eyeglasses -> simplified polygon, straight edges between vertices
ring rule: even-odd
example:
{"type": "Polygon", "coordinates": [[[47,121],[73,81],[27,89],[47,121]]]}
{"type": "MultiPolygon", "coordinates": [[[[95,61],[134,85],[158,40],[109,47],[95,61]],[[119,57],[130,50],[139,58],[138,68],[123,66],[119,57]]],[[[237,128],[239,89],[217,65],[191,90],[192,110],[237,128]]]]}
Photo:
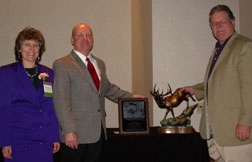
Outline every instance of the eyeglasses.
{"type": "Polygon", "coordinates": [[[226,26],[229,22],[229,20],[224,20],[226,19],[222,20],[218,22],[211,22],[210,24],[211,28],[216,28],[218,26],[222,26],[220,27],[226,26]]]}

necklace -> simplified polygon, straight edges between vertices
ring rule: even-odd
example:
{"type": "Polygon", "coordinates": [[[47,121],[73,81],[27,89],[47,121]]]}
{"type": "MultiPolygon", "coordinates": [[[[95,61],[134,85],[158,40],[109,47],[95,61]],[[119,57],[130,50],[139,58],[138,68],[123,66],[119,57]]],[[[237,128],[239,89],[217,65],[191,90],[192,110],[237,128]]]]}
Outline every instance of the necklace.
{"type": "Polygon", "coordinates": [[[29,68],[29,70],[28,70],[28,68],[25,70],[26,74],[30,77],[31,80],[33,82],[34,81],[34,77],[37,76],[38,73],[38,68],[37,68],[37,65],[35,66],[35,73],[34,74],[30,74],[32,69],[34,71],[34,68],[29,68]],[[28,71],[27,71],[28,70],[28,71]],[[29,70],[30,70],[30,71],[29,70]],[[29,71],[29,72],[28,72],[29,71]],[[29,73],[30,72],[30,73],[29,73]]]}

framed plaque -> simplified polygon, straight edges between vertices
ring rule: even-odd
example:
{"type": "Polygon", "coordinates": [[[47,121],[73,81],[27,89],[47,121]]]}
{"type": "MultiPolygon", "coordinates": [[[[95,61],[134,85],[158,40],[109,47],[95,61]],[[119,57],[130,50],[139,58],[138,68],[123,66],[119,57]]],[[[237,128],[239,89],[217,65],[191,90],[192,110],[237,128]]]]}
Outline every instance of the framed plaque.
{"type": "Polygon", "coordinates": [[[119,133],[122,135],[130,135],[145,134],[149,134],[149,116],[148,103],[148,99],[146,98],[119,98],[118,102],[119,114],[119,133]]]}

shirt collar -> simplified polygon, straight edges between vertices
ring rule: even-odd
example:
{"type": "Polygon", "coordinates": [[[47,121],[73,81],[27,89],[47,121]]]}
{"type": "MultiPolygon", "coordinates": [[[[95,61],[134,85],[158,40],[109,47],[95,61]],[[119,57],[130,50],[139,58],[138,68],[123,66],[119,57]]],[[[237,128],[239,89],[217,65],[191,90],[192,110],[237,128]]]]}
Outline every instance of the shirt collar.
{"type": "Polygon", "coordinates": [[[86,58],[89,58],[92,63],[94,59],[91,53],[88,54],[88,56],[83,55],[83,54],[78,51],[74,49],[74,51],[80,58],[85,64],[87,63],[86,58]]]}

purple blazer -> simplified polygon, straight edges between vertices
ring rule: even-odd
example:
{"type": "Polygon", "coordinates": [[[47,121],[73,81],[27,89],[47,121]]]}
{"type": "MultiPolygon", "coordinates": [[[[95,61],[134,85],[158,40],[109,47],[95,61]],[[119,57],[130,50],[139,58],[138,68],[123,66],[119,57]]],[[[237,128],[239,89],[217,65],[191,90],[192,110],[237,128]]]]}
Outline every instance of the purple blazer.
{"type": "MultiPolygon", "coordinates": [[[[7,146],[22,145],[43,144],[52,145],[53,142],[59,142],[59,128],[57,119],[54,110],[52,98],[48,97],[44,97],[44,92],[42,80],[41,79],[40,84],[37,91],[30,79],[27,75],[23,66],[22,62],[18,62],[0,67],[0,147],[7,146]]],[[[46,79],[47,82],[51,82],[53,85],[54,75],[53,71],[49,68],[43,65],[37,64],[40,73],[44,72],[49,74],[49,78],[46,79]]]]}

